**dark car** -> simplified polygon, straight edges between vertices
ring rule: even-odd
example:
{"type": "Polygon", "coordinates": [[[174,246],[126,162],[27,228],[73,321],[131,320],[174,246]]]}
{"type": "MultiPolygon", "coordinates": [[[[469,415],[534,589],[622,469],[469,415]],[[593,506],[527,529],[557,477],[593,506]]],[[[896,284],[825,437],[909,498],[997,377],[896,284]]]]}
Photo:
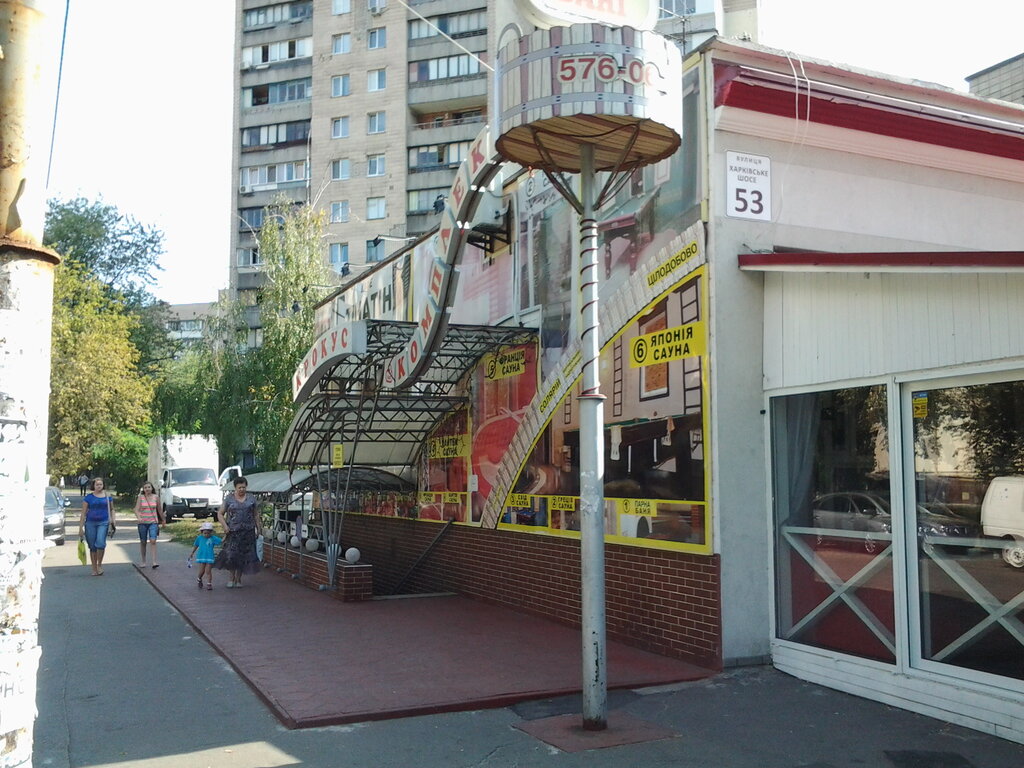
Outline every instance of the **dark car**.
{"type": "Polygon", "coordinates": [[[47,486],[44,495],[44,506],[43,510],[44,520],[44,539],[55,542],[59,546],[65,545],[65,516],[66,508],[70,506],[70,500],[66,499],[58,487],[47,486]]]}
{"type": "MultiPolygon", "coordinates": [[[[864,550],[873,554],[879,547],[879,543],[871,533],[892,534],[892,523],[889,500],[881,494],[867,491],[829,493],[818,497],[813,501],[812,518],[814,527],[826,529],[860,531],[868,534],[864,541],[864,550]]],[[[979,535],[979,524],[955,514],[938,501],[917,505],[916,521],[919,540],[926,536],[963,537],[971,538],[979,535]]]]}

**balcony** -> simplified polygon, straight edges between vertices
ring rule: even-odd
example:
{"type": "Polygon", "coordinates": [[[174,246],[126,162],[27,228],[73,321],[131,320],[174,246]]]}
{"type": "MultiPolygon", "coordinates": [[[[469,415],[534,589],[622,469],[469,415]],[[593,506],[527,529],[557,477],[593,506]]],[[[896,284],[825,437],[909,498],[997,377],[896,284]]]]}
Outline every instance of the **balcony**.
{"type": "Polygon", "coordinates": [[[488,73],[484,72],[457,77],[408,83],[408,104],[415,110],[420,112],[429,111],[441,112],[475,108],[485,102],[488,89],[488,73]]]}
{"type": "Polygon", "coordinates": [[[476,138],[486,125],[486,115],[467,118],[439,120],[412,124],[407,133],[407,143],[411,146],[419,146],[435,144],[443,144],[458,141],[470,141],[476,138]]]}

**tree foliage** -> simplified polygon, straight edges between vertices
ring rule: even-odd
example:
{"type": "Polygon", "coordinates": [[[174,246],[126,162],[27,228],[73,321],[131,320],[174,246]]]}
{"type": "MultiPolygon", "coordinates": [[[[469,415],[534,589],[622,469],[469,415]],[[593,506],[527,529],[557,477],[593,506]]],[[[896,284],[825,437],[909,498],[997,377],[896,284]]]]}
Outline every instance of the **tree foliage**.
{"type": "Polygon", "coordinates": [[[157,229],[140,223],[130,216],[122,213],[114,206],[80,197],[69,200],[49,200],[43,241],[63,256],[66,261],[83,267],[85,271],[110,288],[131,300],[139,292],[156,281],[155,273],[161,269],[157,260],[163,252],[164,234],[157,229]]]}
{"type": "Polygon", "coordinates": [[[123,429],[144,433],[148,428],[152,389],[151,381],[138,372],[139,352],[130,339],[139,320],[124,311],[123,304],[111,298],[105,286],[79,263],[67,261],[55,271],[49,433],[49,458],[51,470],[58,474],[74,474],[95,465],[94,450],[97,445],[120,440],[123,429]]]}
{"type": "Polygon", "coordinates": [[[258,346],[251,346],[245,317],[246,307],[230,299],[218,303],[207,326],[208,340],[194,356],[187,356],[175,363],[157,392],[157,420],[163,432],[183,431],[215,435],[222,456],[237,457],[244,450],[252,450],[258,470],[274,469],[282,441],[296,410],[291,398],[291,377],[297,364],[312,343],[314,322],[312,287],[330,284],[333,273],[323,261],[323,223],[322,212],[281,199],[268,208],[259,237],[260,258],[264,265],[265,284],[258,294],[262,337],[258,346]]]}

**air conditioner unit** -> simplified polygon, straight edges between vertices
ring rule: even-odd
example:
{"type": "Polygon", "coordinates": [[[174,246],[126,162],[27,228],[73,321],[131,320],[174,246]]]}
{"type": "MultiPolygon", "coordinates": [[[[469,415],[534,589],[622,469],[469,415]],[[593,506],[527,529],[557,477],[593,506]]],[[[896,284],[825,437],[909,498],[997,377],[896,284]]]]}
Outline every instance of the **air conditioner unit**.
{"type": "Polygon", "coordinates": [[[253,188],[249,185],[241,185],[239,188],[239,193],[243,195],[249,195],[253,194],[253,188]]]}
{"type": "Polygon", "coordinates": [[[372,15],[378,15],[382,14],[387,5],[374,3],[368,6],[369,10],[372,15]]]}

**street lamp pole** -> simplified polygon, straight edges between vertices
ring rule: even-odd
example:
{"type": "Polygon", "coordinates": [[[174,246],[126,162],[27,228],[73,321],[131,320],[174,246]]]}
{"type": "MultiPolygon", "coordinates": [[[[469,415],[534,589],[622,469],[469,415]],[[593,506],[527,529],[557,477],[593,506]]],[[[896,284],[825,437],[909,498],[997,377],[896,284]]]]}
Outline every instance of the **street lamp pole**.
{"type": "Polygon", "coordinates": [[[6,587],[0,594],[0,667],[3,671],[5,692],[0,717],[3,726],[4,766],[31,766],[38,658],[38,624],[43,548],[42,492],[49,483],[46,460],[53,284],[53,271],[60,258],[42,245],[48,139],[51,133],[60,41],[57,0],[5,1],[0,3],[0,91],[4,96],[0,116],[0,143],[4,160],[0,165],[0,280],[3,300],[0,306],[0,460],[0,575],[6,587]]]}

